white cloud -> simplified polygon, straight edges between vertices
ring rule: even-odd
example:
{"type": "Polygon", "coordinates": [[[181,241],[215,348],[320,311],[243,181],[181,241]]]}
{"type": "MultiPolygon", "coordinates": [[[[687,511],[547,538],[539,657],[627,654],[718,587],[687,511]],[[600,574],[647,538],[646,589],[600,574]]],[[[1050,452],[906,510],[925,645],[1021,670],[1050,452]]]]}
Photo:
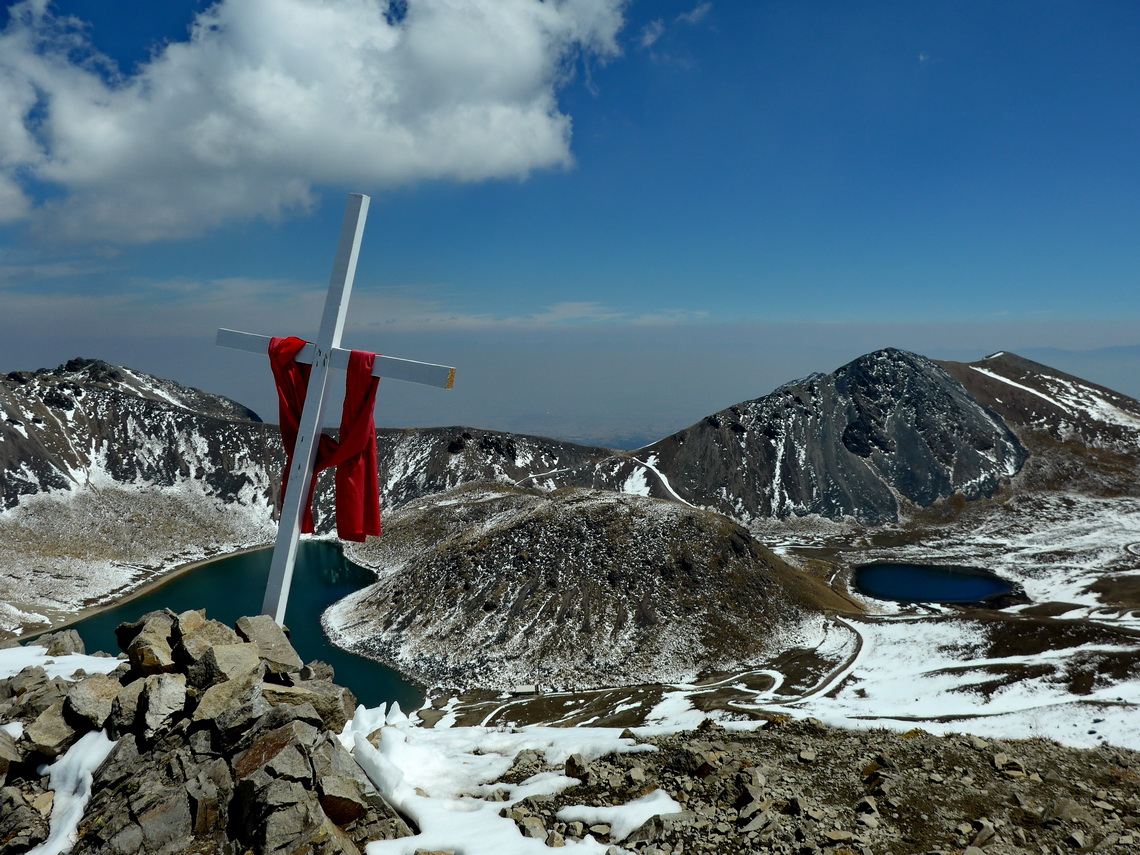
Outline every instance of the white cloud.
{"type": "Polygon", "coordinates": [[[660,38],[664,31],[664,23],[660,18],[652,21],[643,28],[640,37],[640,47],[644,49],[650,47],[660,38]]]}
{"type": "Polygon", "coordinates": [[[698,23],[707,16],[712,7],[712,2],[702,2],[688,12],[679,14],[675,20],[679,23],[686,23],[692,25],[698,23]]]}
{"type": "Polygon", "coordinates": [[[128,77],[113,71],[85,40],[79,22],[52,16],[46,0],[25,0],[11,8],[11,23],[0,35],[0,207],[10,219],[28,218],[42,236],[127,243],[191,236],[231,221],[293,214],[314,205],[317,185],[329,184],[367,192],[419,180],[448,179],[468,181],[525,176],[535,169],[570,166],[571,119],[559,110],[555,94],[580,55],[614,56],[624,0],[410,0],[402,20],[391,20],[387,0],[222,0],[198,16],[187,41],[168,44],[128,77]],[[33,206],[28,198],[28,179],[61,186],[63,197],[33,206]]]}

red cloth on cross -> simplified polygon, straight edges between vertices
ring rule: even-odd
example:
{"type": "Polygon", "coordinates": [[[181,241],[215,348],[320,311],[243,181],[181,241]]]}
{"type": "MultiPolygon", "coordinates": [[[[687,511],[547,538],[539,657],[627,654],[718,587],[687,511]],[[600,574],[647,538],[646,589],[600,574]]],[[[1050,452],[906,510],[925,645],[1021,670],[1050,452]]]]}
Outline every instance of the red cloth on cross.
{"type": "MultiPolygon", "coordinates": [[[[368,536],[381,534],[375,427],[373,413],[379,379],[372,376],[375,354],[352,350],[347,373],[346,391],[338,440],[321,433],[316,462],[304,505],[302,532],[311,533],[314,529],[312,500],[318,472],[336,466],[336,512],[338,536],[346,540],[361,542],[368,536]]],[[[296,362],[295,356],[307,343],[297,337],[271,338],[269,354],[278,393],[282,439],[288,457],[282,484],[282,498],[287,487],[311,366],[296,362]]]]}

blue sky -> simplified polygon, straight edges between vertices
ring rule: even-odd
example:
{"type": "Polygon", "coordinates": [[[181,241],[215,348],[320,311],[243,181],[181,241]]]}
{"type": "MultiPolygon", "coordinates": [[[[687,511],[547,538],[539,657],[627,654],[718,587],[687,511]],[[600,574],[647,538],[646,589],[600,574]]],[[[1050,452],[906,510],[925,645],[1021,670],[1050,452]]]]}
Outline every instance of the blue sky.
{"type": "Polygon", "coordinates": [[[618,443],[654,438],[811,371],[827,371],[875,347],[899,346],[938,358],[972,359],[1001,349],[1018,351],[1138,396],[1140,387],[1140,6],[1132,2],[616,2],[612,0],[413,0],[395,7],[369,0],[244,0],[240,3],[41,0],[9,5],[0,32],[0,371],[51,366],[77,355],[103,358],[238,398],[274,419],[267,369],[256,358],[212,347],[219,325],[270,334],[314,335],[347,192],[373,197],[344,344],[459,366],[457,389],[447,393],[395,383],[382,386],[378,422],[391,425],[464,424],[618,443]]]}

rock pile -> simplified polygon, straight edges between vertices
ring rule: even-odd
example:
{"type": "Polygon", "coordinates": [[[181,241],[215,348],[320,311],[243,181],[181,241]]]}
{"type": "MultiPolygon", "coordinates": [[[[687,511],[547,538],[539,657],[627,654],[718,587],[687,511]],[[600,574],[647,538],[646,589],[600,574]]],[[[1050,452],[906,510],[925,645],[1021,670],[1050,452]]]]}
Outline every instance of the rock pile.
{"type": "MultiPolygon", "coordinates": [[[[613,754],[593,760],[576,754],[554,769],[537,749],[522,750],[498,785],[478,786],[478,793],[516,824],[527,845],[556,849],[593,837],[592,851],[662,855],[773,853],[792,855],[1064,855],[1081,852],[1116,855],[1140,851],[1140,753],[1121,748],[1071,749],[1043,739],[1012,741],[879,730],[855,732],[774,717],[761,730],[733,732],[708,722],[698,730],[642,738],[656,750],[613,754]],[[512,786],[555,770],[581,782],[559,793],[512,800],[512,786]],[[628,813],[592,810],[654,799],[680,811],[654,816],[634,829],[628,813]],[[614,821],[582,820],[600,814],[614,821]]],[[[196,612],[156,612],[118,630],[125,658],[107,674],[80,675],[74,682],[48,678],[42,667],[30,667],[0,684],[0,777],[0,855],[20,855],[47,838],[53,801],[64,797],[46,788],[41,766],[102,729],[117,740],[96,772],[72,853],[207,855],[359,853],[367,841],[409,836],[414,831],[379,794],[335,736],[353,711],[354,699],[321,663],[302,664],[280,629],[268,618],[242,618],[233,630],[196,612]]],[[[39,639],[54,656],[83,650],[78,636],[68,631],[39,639]]]]}
{"type": "MultiPolygon", "coordinates": [[[[1002,741],[957,735],[940,737],[924,732],[846,731],[808,722],[776,721],[756,732],[730,732],[708,722],[702,730],[649,738],[656,752],[612,755],[590,763],[573,755],[561,771],[583,782],[555,796],[534,796],[503,809],[524,834],[557,846],[590,835],[602,842],[644,855],[679,853],[782,853],[840,855],[940,853],[947,855],[1010,855],[1014,853],[1133,853],[1140,850],[1140,754],[1119,748],[1071,749],[1046,740],[1002,741]],[[622,839],[613,838],[609,826],[559,820],[558,811],[570,805],[605,806],[627,803],[660,788],[685,807],[681,812],[654,817],[622,839]]],[[[503,783],[515,783],[546,769],[535,752],[523,752],[503,783]]]]}
{"type": "MultiPolygon", "coordinates": [[[[24,725],[18,739],[0,729],[0,855],[18,854],[46,839],[53,795],[38,772],[42,764],[62,755],[88,732],[104,729],[117,743],[94,775],[91,796],[71,852],[164,855],[175,853],[359,853],[366,841],[407,836],[413,832],[376,790],[335,736],[354,712],[355,697],[332,681],[332,667],[318,662],[303,664],[279,627],[267,616],[239,619],[235,630],[196,611],[181,613],[154,612],[116,630],[126,660],[110,674],[93,674],[74,681],[48,678],[42,667],[30,667],[0,684],[0,720],[24,725]]],[[[83,651],[81,641],[73,631],[42,638],[52,656],[83,651]]]]}

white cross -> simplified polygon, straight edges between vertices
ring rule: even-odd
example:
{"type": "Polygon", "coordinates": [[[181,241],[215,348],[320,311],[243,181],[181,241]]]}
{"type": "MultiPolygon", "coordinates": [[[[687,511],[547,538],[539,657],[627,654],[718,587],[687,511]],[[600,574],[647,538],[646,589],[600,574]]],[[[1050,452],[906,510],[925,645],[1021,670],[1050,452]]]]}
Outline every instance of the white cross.
{"type": "MultiPolygon", "coordinates": [[[[366,195],[350,194],[347,204],[317,342],[305,346],[295,358],[298,363],[312,364],[291,467],[267,586],[262,611],[283,625],[309,485],[314,468],[319,442],[327,382],[332,368],[347,368],[350,351],[339,347],[370,199],[366,195]]],[[[377,355],[372,375],[450,389],[454,384],[455,368],[377,355]]],[[[267,355],[270,337],[219,328],[216,345],[267,355]]]]}

